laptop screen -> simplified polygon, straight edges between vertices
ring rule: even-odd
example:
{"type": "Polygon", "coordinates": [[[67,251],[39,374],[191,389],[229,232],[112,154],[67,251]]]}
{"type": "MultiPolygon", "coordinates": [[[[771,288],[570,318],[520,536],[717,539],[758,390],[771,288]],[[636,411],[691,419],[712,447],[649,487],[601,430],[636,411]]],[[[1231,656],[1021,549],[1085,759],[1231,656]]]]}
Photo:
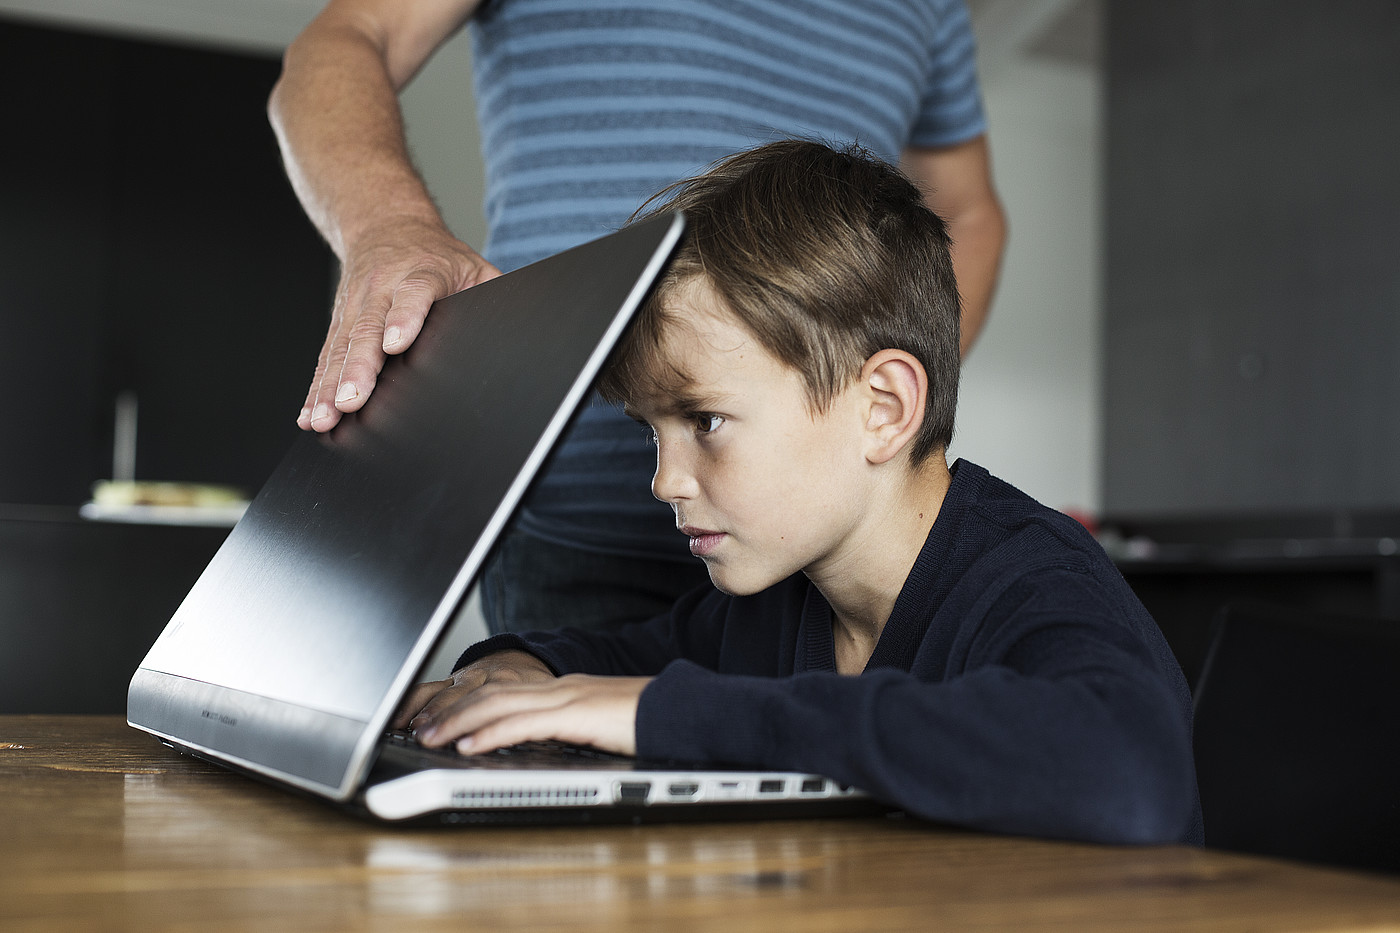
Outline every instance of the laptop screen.
{"type": "Polygon", "coordinates": [[[326,435],[301,435],[206,569],[135,674],[129,696],[130,723],[190,747],[340,798],[352,792],[378,733],[432,649],[535,473],[579,404],[678,237],[682,220],[672,215],[649,220],[439,301],[411,349],[388,362],[368,403],[326,435]]]}

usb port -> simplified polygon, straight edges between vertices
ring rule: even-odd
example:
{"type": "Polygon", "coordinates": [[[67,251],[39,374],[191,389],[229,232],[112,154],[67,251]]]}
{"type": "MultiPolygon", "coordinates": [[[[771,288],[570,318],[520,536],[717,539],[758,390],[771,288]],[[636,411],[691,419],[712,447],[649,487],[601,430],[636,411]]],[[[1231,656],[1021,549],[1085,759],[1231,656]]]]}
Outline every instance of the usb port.
{"type": "Polygon", "coordinates": [[[771,794],[782,793],[786,783],[780,779],[765,779],[760,782],[759,789],[759,794],[771,794]]]}
{"type": "Polygon", "coordinates": [[[721,781],[716,785],[711,785],[707,791],[707,797],[712,796],[718,799],[731,799],[742,798],[745,794],[744,782],[738,781],[721,781]]]}
{"type": "Polygon", "coordinates": [[[826,782],[823,778],[806,778],[802,781],[801,788],[801,793],[806,794],[816,794],[821,793],[825,790],[826,782]]]}
{"type": "Polygon", "coordinates": [[[694,782],[677,782],[669,785],[668,790],[669,797],[680,798],[691,798],[697,795],[699,791],[699,784],[694,782]]]}
{"type": "Polygon", "coordinates": [[[651,786],[649,782],[621,782],[618,789],[618,801],[625,803],[645,803],[649,795],[651,786]]]}

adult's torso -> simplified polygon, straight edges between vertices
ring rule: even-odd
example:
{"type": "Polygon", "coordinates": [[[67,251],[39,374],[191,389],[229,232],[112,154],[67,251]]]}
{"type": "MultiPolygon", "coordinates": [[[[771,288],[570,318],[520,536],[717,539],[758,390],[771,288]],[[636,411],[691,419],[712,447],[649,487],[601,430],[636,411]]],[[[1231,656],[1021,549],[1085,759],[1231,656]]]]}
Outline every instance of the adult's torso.
{"type": "MultiPolygon", "coordinates": [[[[908,144],[939,146],[969,139],[984,130],[966,13],[959,0],[623,0],[487,0],[472,22],[475,80],[486,172],[487,257],[504,270],[512,269],[619,228],[650,195],[727,155],[778,138],[809,137],[836,144],[856,142],[892,162],[908,144]]],[[[520,525],[548,539],[613,552],[655,556],[659,548],[687,560],[684,539],[669,528],[669,510],[652,500],[646,483],[655,462],[640,430],[609,406],[596,405],[585,411],[528,501],[520,525]]]]}

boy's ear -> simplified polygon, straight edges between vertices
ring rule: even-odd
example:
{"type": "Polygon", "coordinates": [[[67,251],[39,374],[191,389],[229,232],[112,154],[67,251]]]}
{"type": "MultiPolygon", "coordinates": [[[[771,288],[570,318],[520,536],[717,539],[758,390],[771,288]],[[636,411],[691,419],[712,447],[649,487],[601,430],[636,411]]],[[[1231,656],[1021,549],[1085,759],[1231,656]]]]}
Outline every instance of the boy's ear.
{"type": "Polygon", "coordinates": [[[868,462],[880,464],[891,460],[914,439],[923,421],[928,388],[928,377],[922,364],[911,354],[903,350],[887,349],[873,354],[862,367],[860,378],[867,406],[865,412],[866,444],[865,455],[868,462]]]}

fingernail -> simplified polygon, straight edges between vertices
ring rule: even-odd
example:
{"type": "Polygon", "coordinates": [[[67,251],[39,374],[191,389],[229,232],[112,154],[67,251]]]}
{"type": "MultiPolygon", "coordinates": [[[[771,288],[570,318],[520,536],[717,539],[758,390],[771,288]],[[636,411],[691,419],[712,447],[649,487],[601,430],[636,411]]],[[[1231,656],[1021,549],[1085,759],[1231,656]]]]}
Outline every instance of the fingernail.
{"type": "Polygon", "coordinates": [[[358,393],[356,386],[352,383],[347,382],[341,385],[334,400],[338,403],[347,401],[356,397],[358,393]]]}
{"type": "Polygon", "coordinates": [[[473,737],[469,735],[463,737],[457,741],[456,746],[457,751],[461,754],[470,754],[475,743],[473,737]]]}
{"type": "Polygon", "coordinates": [[[403,337],[401,329],[397,327],[389,327],[384,334],[383,346],[387,349],[395,347],[402,341],[403,337]]]}
{"type": "Polygon", "coordinates": [[[322,403],[316,405],[311,417],[313,423],[329,417],[330,413],[330,409],[328,405],[322,403]]]}
{"type": "Polygon", "coordinates": [[[309,424],[311,417],[310,408],[304,407],[300,411],[297,420],[299,424],[309,424]]]}

